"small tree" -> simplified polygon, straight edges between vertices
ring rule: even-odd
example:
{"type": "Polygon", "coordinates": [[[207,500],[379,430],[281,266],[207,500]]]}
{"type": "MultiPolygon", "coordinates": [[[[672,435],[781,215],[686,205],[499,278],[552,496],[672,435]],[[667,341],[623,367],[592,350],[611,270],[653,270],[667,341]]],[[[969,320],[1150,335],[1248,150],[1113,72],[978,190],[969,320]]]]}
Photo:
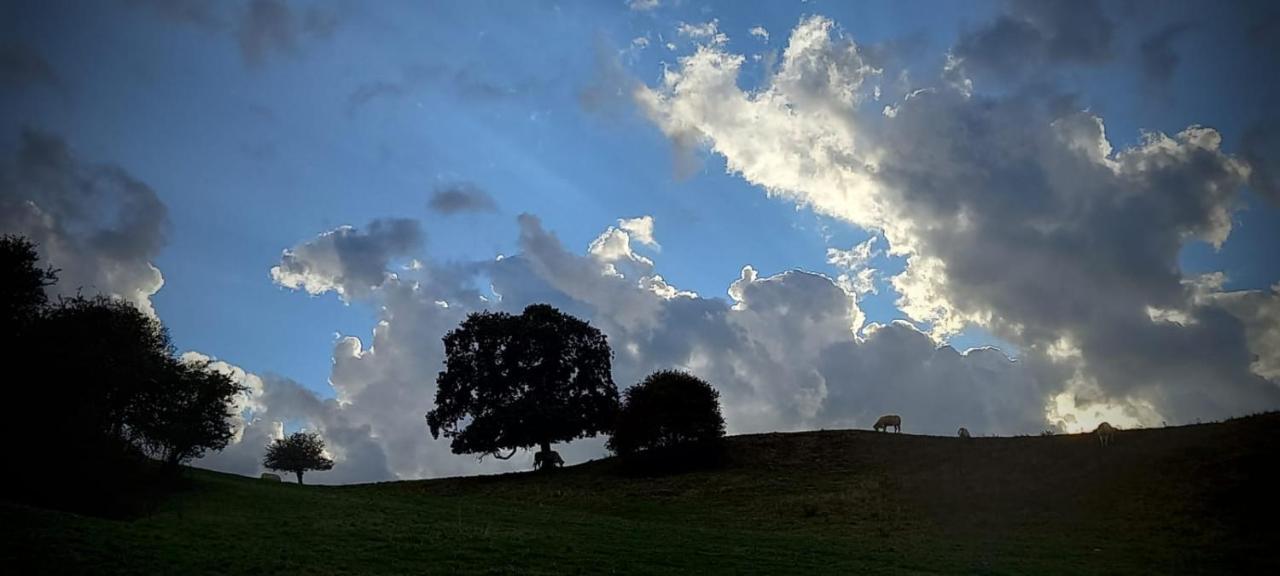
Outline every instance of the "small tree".
{"type": "Polygon", "coordinates": [[[538,446],[549,456],[551,444],[608,432],[616,415],[619,396],[611,374],[612,354],[605,335],[586,322],[563,313],[547,304],[529,305],[519,317],[501,312],[471,313],[460,326],[445,336],[446,368],[438,376],[434,410],[426,415],[432,436],[450,438],[453,453],[491,455],[503,460],[511,457],[517,449],[538,446]]]}
{"type": "Polygon", "coordinates": [[[665,370],[654,373],[626,391],[615,429],[608,443],[609,449],[622,456],[629,456],[644,450],[675,447],[682,445],[704,445],[723,438],[725,425],[720,409],[718,391],[705,381],[685,372],[665,370]]]}
{"type": "Polygon", "coordinates": [[[334,464],[332,460],[324,456],[324,443],[318,433],[299,431],[285,438],[276,439],[268,448],[263,463],[266,468],[278,471],[295,472],[299,484],[303,483],[303,472],[313,470],[320,471],[332,469],[334,464]]]}

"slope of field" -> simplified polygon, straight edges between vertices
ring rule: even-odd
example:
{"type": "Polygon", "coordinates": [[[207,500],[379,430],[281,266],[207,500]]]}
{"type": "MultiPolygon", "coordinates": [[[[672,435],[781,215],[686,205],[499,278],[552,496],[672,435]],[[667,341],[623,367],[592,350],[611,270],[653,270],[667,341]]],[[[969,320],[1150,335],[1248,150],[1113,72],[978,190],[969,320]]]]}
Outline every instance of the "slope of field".
{"type": "Polygon", "coordinates": [[[154,515],[131,521],[105,520],[0,503],[1,566],[24,568],[11,574],[343,574],[564,573],[1101,574],[1280,573],[1276,451],[1280,414],[1273,413],[1214,424],[1120,432],[1113,447],[1102,449],[1090,435],[961,439],[848,431],[739,436],[729,439],[730,463],[720,470],[652,478],[624,477],[610,459],[545,474],[519,474],[339,487],[303,487],[193,470],[191,486],[167,500],[154,515]]]}

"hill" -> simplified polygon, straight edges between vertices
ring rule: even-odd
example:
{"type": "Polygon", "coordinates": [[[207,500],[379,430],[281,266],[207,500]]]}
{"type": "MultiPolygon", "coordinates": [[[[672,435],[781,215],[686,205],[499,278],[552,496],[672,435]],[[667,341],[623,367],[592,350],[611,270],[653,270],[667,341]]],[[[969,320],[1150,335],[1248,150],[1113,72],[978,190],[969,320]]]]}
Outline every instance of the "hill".
{"type": "Polygon", "coordinates": [[[112,521],[0,503],[3,566],[26,566],[24,573],[160,574],[747,573],[919,574],[1165,574],[1280,573],[1276,449],[1280,412],[1211,424],[1125,431],[1105,450],[1090,435],[962,439],[854,431],[827,431],[730,437],[727,462],[722,469],[653,478],[624,476],[613,459],[596,461],[549,474],[530,473],[337,487],[283,485],[197,470],[187,488],[165,501],[153,515],[131,521],[112,521]]]}

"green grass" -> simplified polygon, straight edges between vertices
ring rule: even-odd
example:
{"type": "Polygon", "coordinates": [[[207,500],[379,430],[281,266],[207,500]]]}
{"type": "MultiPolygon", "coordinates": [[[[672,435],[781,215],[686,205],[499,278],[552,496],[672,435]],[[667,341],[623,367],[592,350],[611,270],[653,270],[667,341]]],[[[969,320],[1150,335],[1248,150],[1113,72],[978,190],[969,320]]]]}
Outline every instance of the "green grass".
{"type": "Polygon", "coordinates": [[[730,464],[719,470],[653,478],[624,477],[610,459],[545,474],[523,474],[337,487],[280,484],[196,470],[187,488],[165,500],[154,514],[131,521],[107,520],[0,503],[3,546],[0,565],[25,567],[21,574],[307,574],[602,573],[1069,574],[1280,573],[1275,439],[1280,431],[1280,414],[1268,414],[1215,424],[1121,432],[1112,448],[1102,449],[1088,436],[959,439],[846,431],[741,436],[729,439],[730,464]]]}

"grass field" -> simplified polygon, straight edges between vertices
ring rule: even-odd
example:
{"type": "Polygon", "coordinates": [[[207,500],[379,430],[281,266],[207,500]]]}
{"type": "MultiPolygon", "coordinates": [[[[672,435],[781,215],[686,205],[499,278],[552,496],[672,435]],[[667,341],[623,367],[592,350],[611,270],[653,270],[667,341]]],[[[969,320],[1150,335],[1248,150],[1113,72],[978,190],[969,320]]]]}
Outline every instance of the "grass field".
{"type": "Polygon", "coordinates": [[[1280,414],[1274,413],[1213,424],[1120,432],[1113,447],[1102,449],[1089,435],[961,439],[848,431],[739,436],[729,439],[729,462],[723,469],[654,478],[625,477],[610,459],[545,474],[523,474],[333,487],[280,484],[196,470],[187,488],[163,502],[154,514],[133,521],[112,521],[1,503],[2,563],[8,574],[298,574],[609,573],[1052,574],[1280,574],[1280,486],[1277,465],[1280,414]]]}

